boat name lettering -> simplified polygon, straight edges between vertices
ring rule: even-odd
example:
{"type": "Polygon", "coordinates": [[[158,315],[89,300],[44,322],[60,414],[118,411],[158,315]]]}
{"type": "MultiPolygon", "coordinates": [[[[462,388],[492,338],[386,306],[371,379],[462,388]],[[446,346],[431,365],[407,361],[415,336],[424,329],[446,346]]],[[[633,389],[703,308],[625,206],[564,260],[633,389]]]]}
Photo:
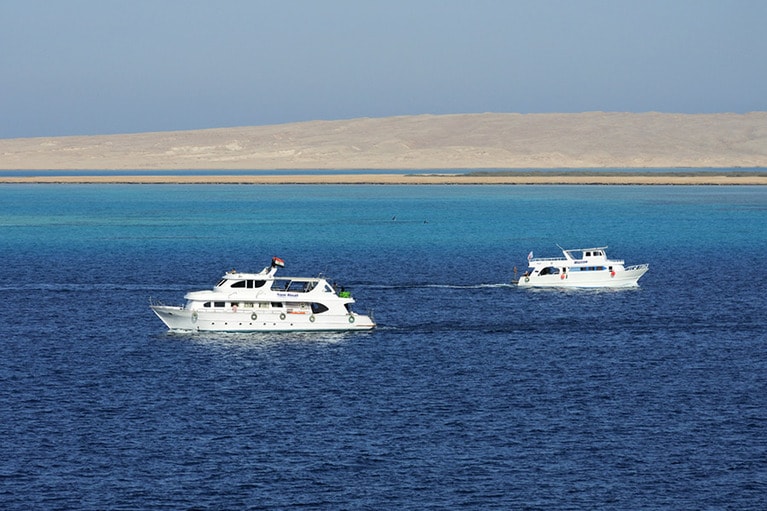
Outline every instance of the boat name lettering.
{"type": "Polygon", "coordinates": [[[282,297],[297,297],[300,295],[297,293],[281,293],[279,292],[278,291],[277,296],[282,297]]]}

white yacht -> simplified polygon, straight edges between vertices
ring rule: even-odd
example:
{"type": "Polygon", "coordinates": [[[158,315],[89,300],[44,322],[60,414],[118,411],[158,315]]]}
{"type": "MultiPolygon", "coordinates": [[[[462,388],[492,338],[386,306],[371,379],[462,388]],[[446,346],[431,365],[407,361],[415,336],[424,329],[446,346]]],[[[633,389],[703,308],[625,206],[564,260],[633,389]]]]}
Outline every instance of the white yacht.
{"type": "Polygon", "coordinates": [[[565,257],[553,258],[533,258],[532,251],[528,256],[528,270],[515,282],[520,287],[596,288],[610,288],[633,287],[638,286],[638,280],[649,268],[648,264],[624,266],[624,260],[608,259],[605,251],[606,247],[575,249],[564,249],[560,247],[565,257]]]}
{"type": "Polygon", "coordinates": [[[257,332],[270,331],[340,331],[372,329],[375,325],[371,317],[353,312],[350,306],[355,302],[350,293],[342,288],[339,292],[324,278],[275,277],[277,269],[284,266],[284,260],[274,257],[271,264],[258,273],[241,273],[233,270],[225,274],[212,290],[193,291],[185,294],[186,303],[182,306],[174,306],[152,303],[151,308],[170,330],[193,331],[257,332]]]}

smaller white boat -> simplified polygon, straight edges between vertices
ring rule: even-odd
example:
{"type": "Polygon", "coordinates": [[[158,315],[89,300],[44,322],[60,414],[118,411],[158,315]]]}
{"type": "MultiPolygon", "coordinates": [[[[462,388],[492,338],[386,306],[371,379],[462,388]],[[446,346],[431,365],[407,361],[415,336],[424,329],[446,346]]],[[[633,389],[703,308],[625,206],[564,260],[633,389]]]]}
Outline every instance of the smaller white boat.
{"type": "Polygon", "coordinates": [[[565,257],[553,258],[534,258],[531,251],[528,256],[528,269],[519,279],[514,281],[520,287],[594,288],[613,288],[634,287],[638,286],[638,280],[649,268],[648,264],[624,266],[624,260],[608,259],[604,247],[577,249],[564,249],[560,247],[565,257]]]}
{"type": "Polygon", "coordinates": [[[234,270],[225,274],[213,289],[189,292],[185,295],[186,303],[181,306],[172,306],[156,303],[149,304],[152,310],[171,331],[255,332],[288,331],[343,331],[372,329],[375,325],[371,317],[353,312],[350,306],[355,302],[350,293],[342,288],[338,292],[325,278],[275,277],[277,269],[284,266],[283,259],[274,257],[271,264],[259,273],[241,273],[234,270]]]}

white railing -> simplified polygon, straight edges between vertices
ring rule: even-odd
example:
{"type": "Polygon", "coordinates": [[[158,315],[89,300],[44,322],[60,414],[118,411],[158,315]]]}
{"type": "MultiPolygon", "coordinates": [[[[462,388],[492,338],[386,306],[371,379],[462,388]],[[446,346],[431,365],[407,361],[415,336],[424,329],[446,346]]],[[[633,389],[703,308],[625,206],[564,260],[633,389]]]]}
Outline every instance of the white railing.
{"type": "Polygon", "coordinates": [[[561,258],[533,258],[528,261],[531,262],[556,262],[567,261],[569,260],[563,257],[559,257],[561,258]]]}

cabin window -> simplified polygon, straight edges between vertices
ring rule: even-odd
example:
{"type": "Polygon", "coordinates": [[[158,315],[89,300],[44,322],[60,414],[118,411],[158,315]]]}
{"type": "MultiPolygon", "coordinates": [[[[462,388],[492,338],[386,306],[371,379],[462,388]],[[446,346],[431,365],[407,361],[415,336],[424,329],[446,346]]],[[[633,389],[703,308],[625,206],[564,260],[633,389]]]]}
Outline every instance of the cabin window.
{"type": "Polygon", "coordinates": [[[282,308],[283,306],[284,305],[280,302],[271,302],[271,307],[274,308],[282,308]]]}
{"type": "Polygon", "coordinates": [[[319,314],[325,312],[329,310],[326,306],[320,303],[312,303],[311,306],[312,312],[315,314],[319,314]]]}
{"type": "Polygon", "coordinates": [[[203,305],[203,307],[210,308],[211,306],[211,302],[205,302],[203,305]]]}
{"type": "Polygon", "coordinates": [[[301,293],[310,291],[313,287],[313,283],[305,281],[291,281],[286,285],[285,289],[291,292],[301,293]]]}
{"type": "Polygon", "coordinates": [[[235,282],[230,286],[233,288],[246,288],[250,289],[263,287],[262,286],[267,282],[262,280],[244,280],[235,282]]]}
{"type": "Polygon", "coordinates": [[[218,307],[222,308],[226,306],[226,303],[222,301],[218,302],[219,301],[215,302],[214,303],[214,307],[218,307]]]}
{"type": "Polygon", "coordinates": [[[559,274],[559,269],[555,267],[545,267],[540,271],[539,275],[559,274]]]}
{"type": "Polygon", "coordinates": [[[217,283],[216,287],[220,287],[228,280],[226,279],[222,279],[217,283]]]}
{"type": "Polygon", "coordinates": [[[244,308],[254,308],[254,303],[252,302],[244,302],[243,305],[244,308]]]}
{"type": "Polygon", "coordinates": [[[268,309],[270,304],[267,302],[259,302],[258,306],[262,309],[268,309]]]}

